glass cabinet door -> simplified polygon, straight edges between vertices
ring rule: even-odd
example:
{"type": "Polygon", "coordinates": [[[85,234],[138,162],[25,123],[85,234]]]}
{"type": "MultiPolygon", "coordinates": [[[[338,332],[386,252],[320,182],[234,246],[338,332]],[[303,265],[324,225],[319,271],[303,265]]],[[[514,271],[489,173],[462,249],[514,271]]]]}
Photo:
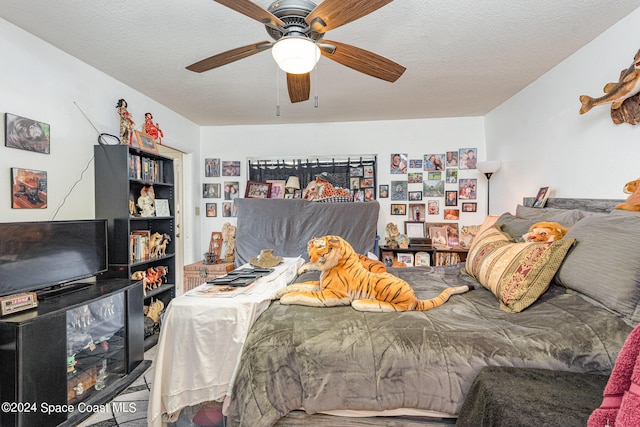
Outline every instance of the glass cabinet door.
{"type": "Polygon", "coordinates": [[[126,371],[125,360],[125,300],[124,291],[67,311],[66,316],[67,348],[67,395],[68,403],[74,403],[84,400],[96,391],[102,390],[110,383],[124,376],[126,371]]]}

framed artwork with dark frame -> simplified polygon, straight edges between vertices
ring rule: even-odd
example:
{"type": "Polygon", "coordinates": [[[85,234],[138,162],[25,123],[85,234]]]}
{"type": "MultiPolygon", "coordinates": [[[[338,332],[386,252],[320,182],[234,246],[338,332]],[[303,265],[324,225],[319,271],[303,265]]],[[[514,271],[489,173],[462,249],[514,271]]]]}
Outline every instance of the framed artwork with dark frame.
{"type": "Polygon", "coordinates": [[[461,204],[461,208],[462,212],[477,212],[477,203],[473,202],[464,202],[461,204]]]}
{"type": "Polygon", "coordinates": [[[389,198],[389,185],[385,184],[380,184],[379,187],[378,197],[381,198],[389,198]]]}
{"type": "Polygon", "coordinates": [[[18,168],[11,168],[12,178],[12,208],[19,209],[42,209],[47,208],[47,172],[43,171],[18,168]]]}
{"type": "Polygon", "coordinates": [[[220,183],[203,183],[203,198],[220,198],[220,183]]]}
{"type": "Polygon", "coordinates": [[[409,201],[417,201],[422,200],[423,191],[409,191],[408,195],[409,201]]]}
{"type": "Polygon", "coordinates": [[[50,154],[50,125],[45,123],[8,113],[5,113],[5,146],[9,147],[46,154],[50,154]]]}
{"type": "Polygon", "coordinates": [[[154,138],[147,134],[137,130],[135,130],[135,134],[136,138],[139,148],[145,151],[156,153],[160,152],[159,151],[156,142],[154,138]]]}
{"type": "Polygon", "coordinates": [[[206,217],[217,217],[217,203],[206,203],[206,217]]]}
{"type": "Polygon", "coordinates": [[[426,234],[425,223],[421,221],[404,221],[404,225],[405,233],[409,238],[425,238],[426,234]]]}
{"type": "Polygon", "coordinates": [[[271,192],[271,188],[272,184],[267,182],[252,181],[248,181],[247,184],[245,194],[245,198],[269,198],[271,192]]]}
{"type": "Polygon", "coordinates": [[[458,204],[458,191],[452,190],[448,190],[446,191],[445,192],[445,206],[457,206],[458,204]]]}
{"type": "Polygon", "coordinates": [[[406,204],[391,204],[391,215],[406,215],[406,204]]]}

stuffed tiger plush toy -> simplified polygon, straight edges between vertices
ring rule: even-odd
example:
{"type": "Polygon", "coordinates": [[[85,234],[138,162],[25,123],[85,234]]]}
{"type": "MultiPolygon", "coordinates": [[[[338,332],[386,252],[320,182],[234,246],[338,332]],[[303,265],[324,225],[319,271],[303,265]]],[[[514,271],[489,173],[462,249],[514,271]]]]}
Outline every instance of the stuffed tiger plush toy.
{"type": "Polygon", "coordinates": [[[368,271],[362,264],[361,259],[355,252],[351,245],[339,236],[326,236],[312,239],[308,245],[308,253],[311,262],[300,268],[307,271],[313,269],[322,271],[320,280],[292,284],[280,290],[276,295],[276,299],[280,299],[281,304],[288,304],[324,307],[350,305],[358,311],[382,312],[403,311],[423,311],[438,307],[446,302],[451,295],[464,293],[470,290],[470,286],[449,287],[433,299],[419,300],[407,282],[387,272],[375,273],[368,271]]]}

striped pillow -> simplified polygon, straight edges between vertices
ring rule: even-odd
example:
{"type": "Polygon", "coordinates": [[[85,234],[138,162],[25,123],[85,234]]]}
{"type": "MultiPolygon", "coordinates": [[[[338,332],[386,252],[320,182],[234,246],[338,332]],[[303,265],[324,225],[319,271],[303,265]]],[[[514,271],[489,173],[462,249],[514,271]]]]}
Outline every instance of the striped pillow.
{"type": "Polygon", "coordinates": [[[466,260],[465,271],[498,297],[501,309],[508,312],[519,312],[530,306],[545,292],[571,246],[575,243],[575,239],[567,238],[553,242],[520,242],[514,243],[507,234],[500,231],[497,226],[493,226],[474,239],[466,260]]]}

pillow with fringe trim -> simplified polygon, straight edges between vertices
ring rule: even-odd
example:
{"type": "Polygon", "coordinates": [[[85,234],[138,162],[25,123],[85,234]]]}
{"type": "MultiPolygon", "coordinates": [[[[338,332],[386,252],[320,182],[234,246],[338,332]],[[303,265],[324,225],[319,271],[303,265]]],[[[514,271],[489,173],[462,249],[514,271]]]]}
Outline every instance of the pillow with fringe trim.
{"type": "Polygon", "coordinates": [[[474,239],[466,259],[465,272],[476,279],[483,286],[496,295],[500,303],[500,308],[507,312],[517,313],[530,306],[547,290],[551,281],[560,267],[569,250],[575,244],[575,239],[567,238],[552,242],[513,242],[508,234],[503,233],[497,226],[493,226],[474,239]]]}

